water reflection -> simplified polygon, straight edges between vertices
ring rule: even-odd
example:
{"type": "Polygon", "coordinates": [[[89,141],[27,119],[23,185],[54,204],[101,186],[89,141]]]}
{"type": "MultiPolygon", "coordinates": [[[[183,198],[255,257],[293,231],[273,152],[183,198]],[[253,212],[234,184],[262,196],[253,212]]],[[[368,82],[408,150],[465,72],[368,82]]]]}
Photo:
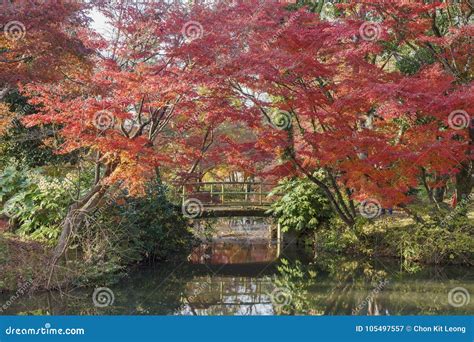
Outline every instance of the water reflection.
{"type": "Polygon", "coordinates": [[[222,277],[218,276],[213,278],[201,277],[196,277],[192,282],[187,284],[185,291],[186,295],[184,304],[176,314],[185,315],[268,315],[273,314],[273,309],[270,294],[272,290],[272,285],[271,281],[260,279],[254,279],[246,277],[222,277]]]}
{"type": "Polygon", "coordinates": [[[272,237],[272,233],[276,228],[270,218],[260,217],[233,217],[229,218],[216,218],[212,219],[208,218],[200,220],[196,220],[194,228],[196,235],[202,239],[217,238],[232,238],[250,240],[254,241],[259,240],[270,240],[272,237]]]}
{"type": "Polygon", "coordinates": [[[248,243],[240,243],[225,241],[219,241],[211,243],[205,243],[194,249],[189,257],[189,261],[194,264],[210,264],[214,265],[260,263],[268,263],[274,261],[277,257],[277,245],[271,242],[250,244],[248,243]]]}
{"type": "MultiPolygon", "coordinates": [[[[377,260],[365,260],[321,253],[314,260],[299,247],[292,245],[281,246],[281,256],[277,250],[279,246],[269,240],[256,239],[251,241],[236,238],[237,227],[230,236],[215,238],[194,249],[187,260],[163,263],[140,268],[118,284],[110,287],[115,295],[114,306],[99,309],[92,304],[92,289],[77,289],[67,292],[40,293],[15,300],[2,314],[84,314],[97,315],[101,314],[210,315],[270,315],[275,314],[300,315],[469,315],[474,311],[474,301],[458,308],[448,305],[448,291],[455,287],[464,287],[472,296],[474,292],[474,274],[472,270],[464,267],[426,268],[415,274],[401,272],[397,261],[377,260]]],[[[0,295],[0,303],[6,302],[11,295],[0,295]]],[[[262,223],[256,231],[269,231],[268,227],[262,223]]],[[[239,225],[226,222],[227,227],[239,225]]]]}

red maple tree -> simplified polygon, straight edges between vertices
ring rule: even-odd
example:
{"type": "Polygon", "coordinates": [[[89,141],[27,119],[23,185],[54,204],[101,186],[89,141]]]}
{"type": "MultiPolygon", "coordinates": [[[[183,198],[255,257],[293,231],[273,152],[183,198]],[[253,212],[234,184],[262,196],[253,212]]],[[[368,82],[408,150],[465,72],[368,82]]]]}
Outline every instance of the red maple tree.
{"type": "Polygon", "coordinates": [[[100,4],[114,34],[108,38],[92,33],[80,36],[81,44],[94,52],[87,56],[92,68],[79,68],[74,74],[52,82],[39,82],[27,85],[24,90],[41,111],[25,120],[30,125],[53,124],[58,126],[64,142],[62,152],[85,149],[95,156],[96,180],[89,193],[71,207],[64,225],[56,257],[64,250],[70,231],[80,226],[86,212],[97,205],[110,188],[118,184],[138,193],[158,168],[174,168],[184,178],[196,172],[197,166],[225,161],[247,171],[275,177],[305,176],[322,188],[341,219],[351,227],[358,215],[355,201],[373,200],[384,207],[400,206],[405,209],[411,198],[408,192],[422,181],[429,189],[440,186],[451,177],[456,177],[459,194],[470,193],[472,186],[471,138],[467,126],[461,121],[472,104],[472,27],[469,23],[469,8],[461,4],[454,20],[448,17],[449,6],[444,3],[422,5],[403,2],[372,1],[337,6],[337,17],[325,18],[320,6],[289,11],[286,6],[271,3],[201,4],[189,7],[161,3],[131,4],[125,2],[100,4]],[[244,142],[224,129],[233,125],[247,128],[250,133],[244,142]],[[404,61],[415,59],[417,68],[402,68],[404,61]],[[317,170],[325,172],[323,177],[314,175],[317,170]],[[259,171],[263,162],[271,166],[259,171]]]}
{"type": "MultiPolygon", "coordinates": [[[[409,190],[416,187],[422,179],[428,188],[443,186],[438,180],[455,176],[459,195],[468,194],[472,188],[472,164],[468,109],[472,101],[472,46],[472,27],[469,23],[469,6],[460,6],[457,17],[442,23],[437,22],[436,15],[446,15],[450,9],[444,2],[423,5],[400,2],[376,1],[337,6],[340,10],[338,20],[327,20],[304,8],[290,13],[286,8],[264,3],[258,6],[246,4],[201,14],[201,22],[221,24],[206,26],[204,37],[188,47],[188,52],[198,66],[205,69],[215,81],[212,93],[225,94],[235,102],[232,118],[245,122],[258,136],[254,144],[233,142],[233,151],[239,151],[242,157],[249,155],[249,150],[258,151],[257,156],[278,162],[269,173],[281,177],[302,174],[322,188],[341,219],[352,226],[358,213],[353,200],[376,202],[379,208],[399,206],[405,210],[410,199],[409,190]],[[402,58],[423,52],[428,55],[414,72],[404,72],[397,64],[402,58]],[[313,175],[314,170],[324,170],[325,176],[322,180],[313,175]],[[459,130],[454,119],[457,114],[463,129],[459,130]],[[437,180],[428,184],[427,175],[437,180]],[[442,33],[438,25],[448,25],[442,33]]],[[[231,162],[236,160],[235,153],[228,158],[231,162]]]]}

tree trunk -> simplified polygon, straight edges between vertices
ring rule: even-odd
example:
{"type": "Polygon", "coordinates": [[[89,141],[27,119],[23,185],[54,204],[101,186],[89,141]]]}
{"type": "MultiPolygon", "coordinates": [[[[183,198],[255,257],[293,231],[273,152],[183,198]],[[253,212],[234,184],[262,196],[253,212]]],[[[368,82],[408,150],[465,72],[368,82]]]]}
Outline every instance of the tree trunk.
{"type": "Polygon", "coordinates": [[[468,197],[471,192],[474,185],[473,176],[474,163],[472,160],[469,162],[461,165],[462,167],[459,172],[456,176],[456,192],[458,201],[464,200],[463,199],[468,197]]]}
{"type": "MultiPolygon", "coordinates": [[[[355,223],[355,217],[352,217],[352,215],[348,215],[342,210],[341,205],[337,200],[333,194],[330,189],[326,184],[315,177],[309,172],[302,167],[296,159],[296,158],[292,157],[291,159],[294,165],[311,181],[322,189],[330,203],[332,207],[335,211],[338,216],[342,219],[347,226],[352,228],[355,223]]],[[[343,205],[347,207],[344,202],[343,205]]]]}
{"type": "Polygon", "coordinates": [[[63,254],[66,251],[70,236],[82,225],[87,215],[94,209],[95,209],[100,201],[104,196],[109,188],[110,187],[99,184],[93,187],[83,198],[71,205],[65,218],[62,224],[62,231],[58,242],[53,252],[52,262],[52,266],[54,266],[63,254]]]}
{"type": "Polygon", "coordinates": [[[423,218],[419,216],[416,212],[414,212],[411,210],[405,205],[399,205],[399,206],[404,212],[418,223],[423,225],[427,224],[426,223],[423,218]]]}
{"type": "Polygon", "coordinates": [[[437,203],[442,203],[444,200],[445,195],[446,191],[446,187],[444,186],[433,189],[435,190],[434,191],[434,198],[437,203]]]}
{"type": "Polygon", "coordinates": [[[347,226],[352,228],[355,223],[355,218],[345,212],[342,208],[342,206],[345,206],[345,203],[341,203],[336,199],[327,185],[320,181],[316,178],[309,174],[305,175],[314,183],[322,189],[334,210],[335,210],[337,214],[344,222],[347,226]]]}
{"type": "Polygon", "coordinates": [[[474,118],[472,118],[470,124],[468,128],[469,132],[469,149],[466,153],[469,157],[468,161],[461,164],[460,172],[456,176],[456,191],[458,202],[469,196],[471,192],[474,185],[473,175],[474,169],[474,118]]]}

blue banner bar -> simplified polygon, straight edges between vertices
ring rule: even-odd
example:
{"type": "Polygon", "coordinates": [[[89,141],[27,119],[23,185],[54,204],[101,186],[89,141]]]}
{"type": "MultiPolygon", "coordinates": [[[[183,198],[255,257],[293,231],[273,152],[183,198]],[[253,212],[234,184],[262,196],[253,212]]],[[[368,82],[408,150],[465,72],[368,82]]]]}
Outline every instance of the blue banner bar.
{"type": "Polygon", "coordinates": [[[464,316],[313,316],[228,317],[127,316],[0,316],[0,341],[59,341],[63,340],[92,342],[119,341],[130,341],[134,342],[159,341],[169,342],[188,341],[224,342],[237,341],[275,342],[284,341],[296,342],[313,341],[323,342],[346,341],[350,342],[363,341],[414,341],[418,342],[453,341],[473,342],[474,338],[474,317],[464,316]]]}

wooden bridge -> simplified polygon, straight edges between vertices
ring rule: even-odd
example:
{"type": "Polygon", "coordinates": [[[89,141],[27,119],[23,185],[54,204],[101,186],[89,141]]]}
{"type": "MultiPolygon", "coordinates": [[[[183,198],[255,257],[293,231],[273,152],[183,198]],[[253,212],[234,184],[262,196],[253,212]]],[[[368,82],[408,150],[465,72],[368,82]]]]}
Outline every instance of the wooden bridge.
{"type": "Polygon", "coordinates": [[[280,196],[278,195],[271,195],[271,191],[276,185],[275,183],[255,182],[192,182],[181,185],[181,197],[183,208],[183,214],[188,209],[195,214],[199,210],[199,216],[212,216],[216,217],[237,216],[268,216],[267,211],[272,203],[280,196]]]}

